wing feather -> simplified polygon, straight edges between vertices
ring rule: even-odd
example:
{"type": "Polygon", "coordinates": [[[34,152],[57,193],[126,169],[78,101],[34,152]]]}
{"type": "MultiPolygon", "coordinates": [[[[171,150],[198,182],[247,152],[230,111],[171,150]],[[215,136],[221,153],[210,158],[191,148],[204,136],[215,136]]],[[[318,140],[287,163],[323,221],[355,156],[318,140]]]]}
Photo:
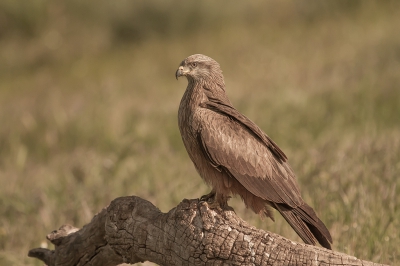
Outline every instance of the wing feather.
{"type": "Polygon", "coordinates": [[[284,153],[270,137],[266,134],[253,122],[245,116],[238,112],[236,109],[229,105],[216,101],[209,101],[205,103],[204,102],[203,106],[209,109],[217,112],[222,113],[240,122],[252,132],[252,134],[256,135],[263,143],[269,147],[274,154],[278,158],[283,161],[287,161],[287,157],[284,153]]]}
{"type": "Polygon", "coordinates": [[[199,143],[210,162],[215,167],[222,166],[248,190],[255,195],[266,200],[278,203],[283,203],[293,207],[299,206],[303,204],[299,189],[297,185],[296,178],[293,172],[287,162],[287,158],[275,143],[252,122],[234,109],[228,106],[212,103],[212,108],[206,108],[202,114],[204,122],[199,133],[199,143]]]}

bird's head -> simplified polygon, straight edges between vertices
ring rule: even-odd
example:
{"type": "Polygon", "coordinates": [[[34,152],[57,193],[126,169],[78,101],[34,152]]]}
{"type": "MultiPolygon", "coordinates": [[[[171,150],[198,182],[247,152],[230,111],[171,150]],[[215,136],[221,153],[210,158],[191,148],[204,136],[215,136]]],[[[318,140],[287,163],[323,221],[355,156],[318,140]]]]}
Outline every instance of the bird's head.
{"type": "Polygon", "coordinates": [[[207,56],[200,54],[196,54],[188,57],[181,62],[178,69],[175,74],[177,80],[180,76],[185,76],[189,82],[196,82],[207,83],[212,82],[217,84],[223,87],[224,85],[224,81],[221,69],[219,64],[213,59],[207,56]]]}

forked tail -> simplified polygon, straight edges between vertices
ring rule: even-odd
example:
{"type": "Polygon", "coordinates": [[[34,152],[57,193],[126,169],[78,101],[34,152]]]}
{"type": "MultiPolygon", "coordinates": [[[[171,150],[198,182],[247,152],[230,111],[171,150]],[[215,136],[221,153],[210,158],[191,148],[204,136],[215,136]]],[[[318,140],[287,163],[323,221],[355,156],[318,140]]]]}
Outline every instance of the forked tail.
{"type": "Polygon", "coordinates": [[[315,245],[317,241],[324,247],[328,249],[331,249],[332,238],[329,231],[323,223],[317,216],[313,209],[309,205],[305,204],[296,208],[292,208],[286,205],[280,204],[275,203],[274,206],[291,226],[300,237],[306,244],[315,245]]]}

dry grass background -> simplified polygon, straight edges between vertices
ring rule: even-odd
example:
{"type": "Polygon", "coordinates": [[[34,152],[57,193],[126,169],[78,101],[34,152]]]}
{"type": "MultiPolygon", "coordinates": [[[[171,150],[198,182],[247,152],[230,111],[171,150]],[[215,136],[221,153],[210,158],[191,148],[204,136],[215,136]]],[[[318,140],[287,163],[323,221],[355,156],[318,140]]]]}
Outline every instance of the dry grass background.
{"type": "MultiPolygon", "coordinates": [[[[79,227],[90,221],[91,217],[114,198],[126,195],[137,195],[149,200],[163,211],[168,211],[184,198],[195,198],[209,191],[198,176],[182,144],[177,125],[177,109],[187,81],[174,79],[174,73],[181,60],[193,53],[204,53],[219,61],[224,71],[228,94],[235,106],[254,121],[276,141],[287,154],[298,177],[304,199],[314,208],[334,236],[334,249],[365,259],[395,265],[400,262],[400,187],[398,179],[400,173],[400,6],[398,1],[253,1],[244,3],[228,1],[104,1],[57,1],[43,0],[25,1],[3,0],[0,6],[0,265],[42,265],[37,261],[26,257],[28,249],[45,244],[45,234],[66,222],[79,227]]],[[[239,199],[232,199],[231,204],[241,217],[258,227],[278,233],[297,241],[301,241],[277,213],[276,222],[264,221],[245,209],[239,199]]]]}

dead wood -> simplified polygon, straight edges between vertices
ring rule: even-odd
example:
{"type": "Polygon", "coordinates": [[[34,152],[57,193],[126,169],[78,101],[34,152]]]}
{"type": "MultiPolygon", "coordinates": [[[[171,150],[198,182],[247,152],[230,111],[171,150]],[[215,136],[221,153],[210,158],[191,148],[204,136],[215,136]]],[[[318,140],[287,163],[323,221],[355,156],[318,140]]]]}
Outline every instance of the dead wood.
{"type": "Polygon", "coordinates": [[[133,263],[149,261],[162,265],[301,265],[342,265],[362,265],[366,266],[379,265],[368,261],[363,261],[351,256],[319,247],[294,242],[275,234],[254,228],[238,217],[232,209],[224,210],[217,208],[210,208],[206,202],[201,202],[197,199],[189,200],[183,200],[178,206],[167,213],[163,213],[148,201],[135,196],[117,198],[94,217],[90,223],[79,229],[69,225],[64,225],[58,230],[52,232],[47,237],[55,246],[55,250],[51,250],[40,248],[30,250],[28,256],[38,258],[50,266],[59,265],[67,266],[72,265],[117,265],[121,263],[133,263]]]}

